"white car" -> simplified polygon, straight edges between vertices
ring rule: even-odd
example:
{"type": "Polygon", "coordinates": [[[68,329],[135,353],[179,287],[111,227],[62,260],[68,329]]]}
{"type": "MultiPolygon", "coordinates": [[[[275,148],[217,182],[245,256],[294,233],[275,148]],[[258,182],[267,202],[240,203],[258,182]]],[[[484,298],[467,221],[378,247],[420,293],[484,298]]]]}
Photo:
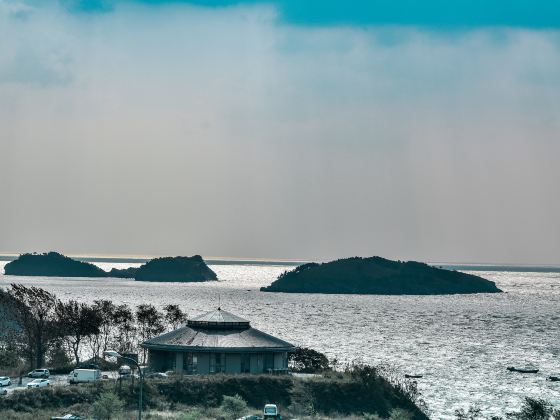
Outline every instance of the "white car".
{"type": "Polygon", "coordinates": [[[35,388],[46,387],[50,385],[50,381],[46,379],[35,379],[27,384],[27,388],[35,388]]]}
{"type": "Polygon", "coordinates": [[[36,369],[28,373],[28,377],[33,378],[48,378],[50,375],[50,373],[48,369],[43,369],[36,369]]]}
{"type": "Polygon", "coordinates": [[[4,376],[0,376],[0,386],[7,386],[11,385],[11,379],[8,377],[4,376]]]}

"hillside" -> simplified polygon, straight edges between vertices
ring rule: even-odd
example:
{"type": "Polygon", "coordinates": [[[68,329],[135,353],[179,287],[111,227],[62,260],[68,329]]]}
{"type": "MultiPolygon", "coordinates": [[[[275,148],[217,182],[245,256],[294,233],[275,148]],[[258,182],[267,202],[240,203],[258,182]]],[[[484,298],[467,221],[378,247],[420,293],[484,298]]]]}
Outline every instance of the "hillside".
{"type": "Polygon", "coordinates": [[[140,267],[135,273],[135,279],[139,281],[183,282],[195,282],[202,281],[217,280],[217,276],[206,264],[200,255],[196,255],[191,257],[168,257],[152,259],[140,267]]]}
{"type": "Polygon", "coordinates": [[[138,268],[132,267],[121,269],[112,268],[108,273],[92,263],[78,261],[55,252],[51,252],[43,254],[22,254],[17,259],[5,264],[5,275],[28,276],[61,277],[104,277],[133,278],[140,281],[183,282],[193,282],[213,280],[217,280],[217,276],[206,264],[200,255],[189,257],[168,257],[152,259],[138,268]]]}
{"type": "Polygon", "coordinates": [[[261,291],[270,292],[356,294],[405,295],[457,294],[476,293],[496,293],[501,292],[494,283],[480,277],[460,272],[441,269],[423,263],[411,261],[407,262],[393,261],[378,257],[363,258],[354,257],[321,264],[311,263],[302,265],[291,271],[283,273],[270,286],[261,288],[261,291]]]}
{"type": "Polygon", "coordinates": [[[79,277],[106,277],[107,273],[96,265],[90,263],[77,261],[56,252],[51,252],[42,254],[22,254],[17,259],[6,264],[4,270],[6,275],[33,276],[79,277]]]}

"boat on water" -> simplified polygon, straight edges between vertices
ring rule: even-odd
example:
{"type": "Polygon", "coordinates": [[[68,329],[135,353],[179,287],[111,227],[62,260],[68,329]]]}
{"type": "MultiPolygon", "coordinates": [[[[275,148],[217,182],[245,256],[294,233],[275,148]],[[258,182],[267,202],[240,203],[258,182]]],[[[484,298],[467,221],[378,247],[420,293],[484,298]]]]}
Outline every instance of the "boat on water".
{"type": "Polygon", "coordinates": [[[530,367],[525,368],[507,367],[507,370],[512,372],[525,373],[529,373],[534,374],[539,372],[539,369],[530,367]]]}
{"type": "Polygon", "coordinates": [[[560,382],[560,376],[549,376],[547,379],[548,381],[555,382],[560,382]]]}
{"type": "Polygon", "coordinates": [[[419,375],[405,374],[405,378],[414,379],[422,378],[423,376],[424,375],[419,375]]]}

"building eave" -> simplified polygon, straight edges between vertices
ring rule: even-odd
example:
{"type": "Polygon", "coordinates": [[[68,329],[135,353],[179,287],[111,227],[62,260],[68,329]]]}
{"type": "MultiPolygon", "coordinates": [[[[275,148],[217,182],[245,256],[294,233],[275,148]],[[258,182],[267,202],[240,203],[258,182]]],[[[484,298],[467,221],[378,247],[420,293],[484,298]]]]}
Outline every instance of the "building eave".
{"type": "Polygon", "coordinates": [[[295,346],[275,347],[211,347],[191,346],[169,345],[162,344],[142,343],[141,347],[149,350],[166,351],[170,352],[183,351],[198,353],[213,353],[217,352],[226,353],[254,353],[277,352],[293,352],[296,350],[295,346]]]}

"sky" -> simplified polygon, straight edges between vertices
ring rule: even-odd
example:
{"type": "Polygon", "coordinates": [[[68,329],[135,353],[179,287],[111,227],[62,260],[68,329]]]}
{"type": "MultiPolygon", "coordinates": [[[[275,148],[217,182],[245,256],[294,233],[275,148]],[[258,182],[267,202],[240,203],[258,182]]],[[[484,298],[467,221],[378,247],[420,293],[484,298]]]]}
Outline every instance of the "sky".
{"type": "Polygon", "coordinates": [[[393,0],[349,1],[121,0],[0,0],[0,254],[55,250],[69,254],[110,255],[191,255],[308,260],[326,260],[357,255],[438,262],[490,262],[528,264],[560,264],[560,2],[519,0],[393,0]]]}

